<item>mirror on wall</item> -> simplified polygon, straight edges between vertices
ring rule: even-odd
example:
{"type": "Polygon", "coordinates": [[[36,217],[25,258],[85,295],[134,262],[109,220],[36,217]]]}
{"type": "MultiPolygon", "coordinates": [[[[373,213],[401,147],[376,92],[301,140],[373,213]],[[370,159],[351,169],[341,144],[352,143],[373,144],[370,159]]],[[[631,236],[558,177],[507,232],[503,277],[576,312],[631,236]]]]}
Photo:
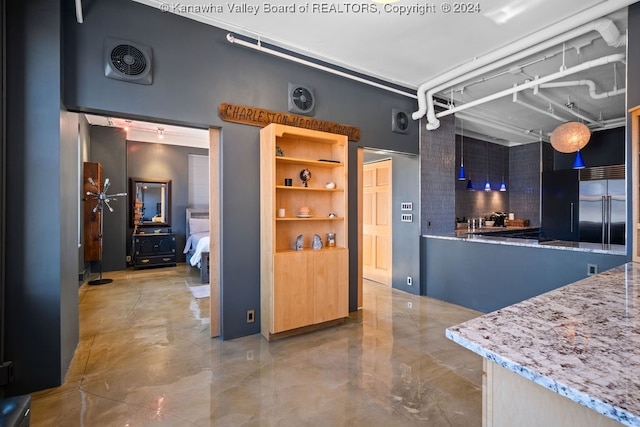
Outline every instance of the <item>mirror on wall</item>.
{"type": "Polygon", "coordinates": [[[167,227],[171,225],[170,219],[171,207],[171,180],[164,180],[141,178],[130,178],[131,222],[132,227],[167,227]]]}

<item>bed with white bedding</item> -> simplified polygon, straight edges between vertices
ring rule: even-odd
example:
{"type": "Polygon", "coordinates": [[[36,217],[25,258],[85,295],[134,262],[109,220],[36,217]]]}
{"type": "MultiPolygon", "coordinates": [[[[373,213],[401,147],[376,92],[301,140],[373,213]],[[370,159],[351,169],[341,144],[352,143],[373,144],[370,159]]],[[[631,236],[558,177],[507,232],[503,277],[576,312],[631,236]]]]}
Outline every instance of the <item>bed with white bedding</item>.
{"type": "Polygon", "coordinates": [[[199,210],[192,208],[187,208],[186,213],[186,234],[187,238],[183,253],[186,254],[187,261],[191,266],[198,267],[201,273],[201,283],[209,283],[209,244],[210,240],[209,231],[209,213],[208,209],[204,210],[199,210]]]}

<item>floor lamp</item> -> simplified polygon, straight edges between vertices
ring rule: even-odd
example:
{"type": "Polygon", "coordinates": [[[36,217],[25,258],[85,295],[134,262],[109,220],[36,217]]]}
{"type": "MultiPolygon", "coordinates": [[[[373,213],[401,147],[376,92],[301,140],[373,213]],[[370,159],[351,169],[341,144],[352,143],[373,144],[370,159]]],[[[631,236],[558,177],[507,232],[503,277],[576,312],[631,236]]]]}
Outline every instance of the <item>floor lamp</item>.
{"type": "Polygon", "coordinates": [[[99,240],[99,258],[100,262],[99,273],[99,279],[89,281],[88,285],[100,285],[110,283],[114,280],[112,279],[103,279],[102,275],[103,253],[103,220],[104,207],[106,206],[110,213],[114,211],[109,202],[112,200],[117,200],[117,197],[126,197],[128,193],[107,194],[110,184],[109,178],[106,178],[101,192],[99,187],[93,179],[89,176],[88,180],[91,185],[95,188],[95,192],[87,191],[86,195],[98,201],[92,211],[94,213],[99,211],[100,215],[99,240]]]}

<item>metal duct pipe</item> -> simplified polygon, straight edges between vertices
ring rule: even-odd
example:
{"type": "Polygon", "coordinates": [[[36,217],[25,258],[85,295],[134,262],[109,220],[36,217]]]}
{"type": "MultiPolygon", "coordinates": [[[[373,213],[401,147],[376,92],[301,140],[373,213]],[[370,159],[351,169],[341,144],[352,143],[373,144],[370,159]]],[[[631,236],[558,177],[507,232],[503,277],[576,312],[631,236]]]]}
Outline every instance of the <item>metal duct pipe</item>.
{"type": "Polygon", "coordinates": [[[438,118],[445,116],[494,100],[523,90],[532,88],[541,84],[583,71],[594,67],[603,65],[614,62],[625,61],[625,54],[615,54],[586,62],[568,69],[557,72],[550,75],[533,80],[496,93],[483,98],[478,99],[457,107],[451,108],[434,115],[438,118]]]}
{"type": "Polygon", "coordinates": [[[77,22],[82,25],[83,21],[82,2],[82,0],[75,0],[75,6],[77,22]]]}
{"type": "Polygon", "coordinates": [[[579,86],[588,86],[589,92],[592,99],[601,99],[619,95],[626,93],[626,88],[617,89],[615,88],[609,92],[597,93],[596,83],[590,80],[578,80],[576,81],[556,82],[552,82],[541,85],[538,87],[543,89],[546,88],[570,87],[579,86]]]}
{"type": "Polygon", "coordinates": [[[634,3],[638,0],[611,0],[593,7],[572,17],[555,24],[548,28],[490,53],[465,64],[420,85],[417,92],[419,109],[411,115],[413,119],[417,120],[426,114],[428,122],[427,129],[432,130],[439,128],[439,122],[436,117],[433,102],[433,95],[444,89],[485,73],[505,66],[511,63],[592,31],[609,31],[604,39],[610,40],[615,38],[615,31],[607,21],[613,24],[611,20],[602,17],[634,3]],[[597,22],[589,22],[597,19],[597,22]]]}

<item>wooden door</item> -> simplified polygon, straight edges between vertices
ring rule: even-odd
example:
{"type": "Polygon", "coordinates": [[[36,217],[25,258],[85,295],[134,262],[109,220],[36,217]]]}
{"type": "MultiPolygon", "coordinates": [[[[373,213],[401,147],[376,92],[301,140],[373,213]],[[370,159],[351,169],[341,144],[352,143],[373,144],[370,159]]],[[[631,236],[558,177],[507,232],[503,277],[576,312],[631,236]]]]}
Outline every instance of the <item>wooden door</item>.
{"type": "Polygon", "coordinates": [[[84,224],[84,260],[88,262],[100,260],[100,240],[99,236],[100,230],[100,211],[93,211],[97,203],[97,199],[86,196],[87,192],[95,193],[102,190],[103,169],[100,163],[90,162],[84,162],[83,167],[83,197],[83,210],[84,214],[83,218],[84,224]],[[93,180],[97,188],[90,183],[89,178],[93,180]]]}
{"type": "Polygon", "coordinates": [[[363,241],[363,277],[367,279],[382,283],[391,286],[392,259],[392,160],[381,161],[363,165],[363,241]]]}
{"type": "Polygon", "coordinates": [[[348,261],[348,249],[337,248],[335,249],[329,249],[313,252],[314,258],[314,323],[320,323],[349,316],[349,310],[348,261]]]}
{"type": "Polygon", "coordinates": [[[313,324],[314,313],[313,307],[314,295],[313,252],[309,251],[290,251],[292,252],[276,253],[274,259],[274,282],[272,295],[273,301],[273,312],[272,333],[277,333],[313,324]]]}

